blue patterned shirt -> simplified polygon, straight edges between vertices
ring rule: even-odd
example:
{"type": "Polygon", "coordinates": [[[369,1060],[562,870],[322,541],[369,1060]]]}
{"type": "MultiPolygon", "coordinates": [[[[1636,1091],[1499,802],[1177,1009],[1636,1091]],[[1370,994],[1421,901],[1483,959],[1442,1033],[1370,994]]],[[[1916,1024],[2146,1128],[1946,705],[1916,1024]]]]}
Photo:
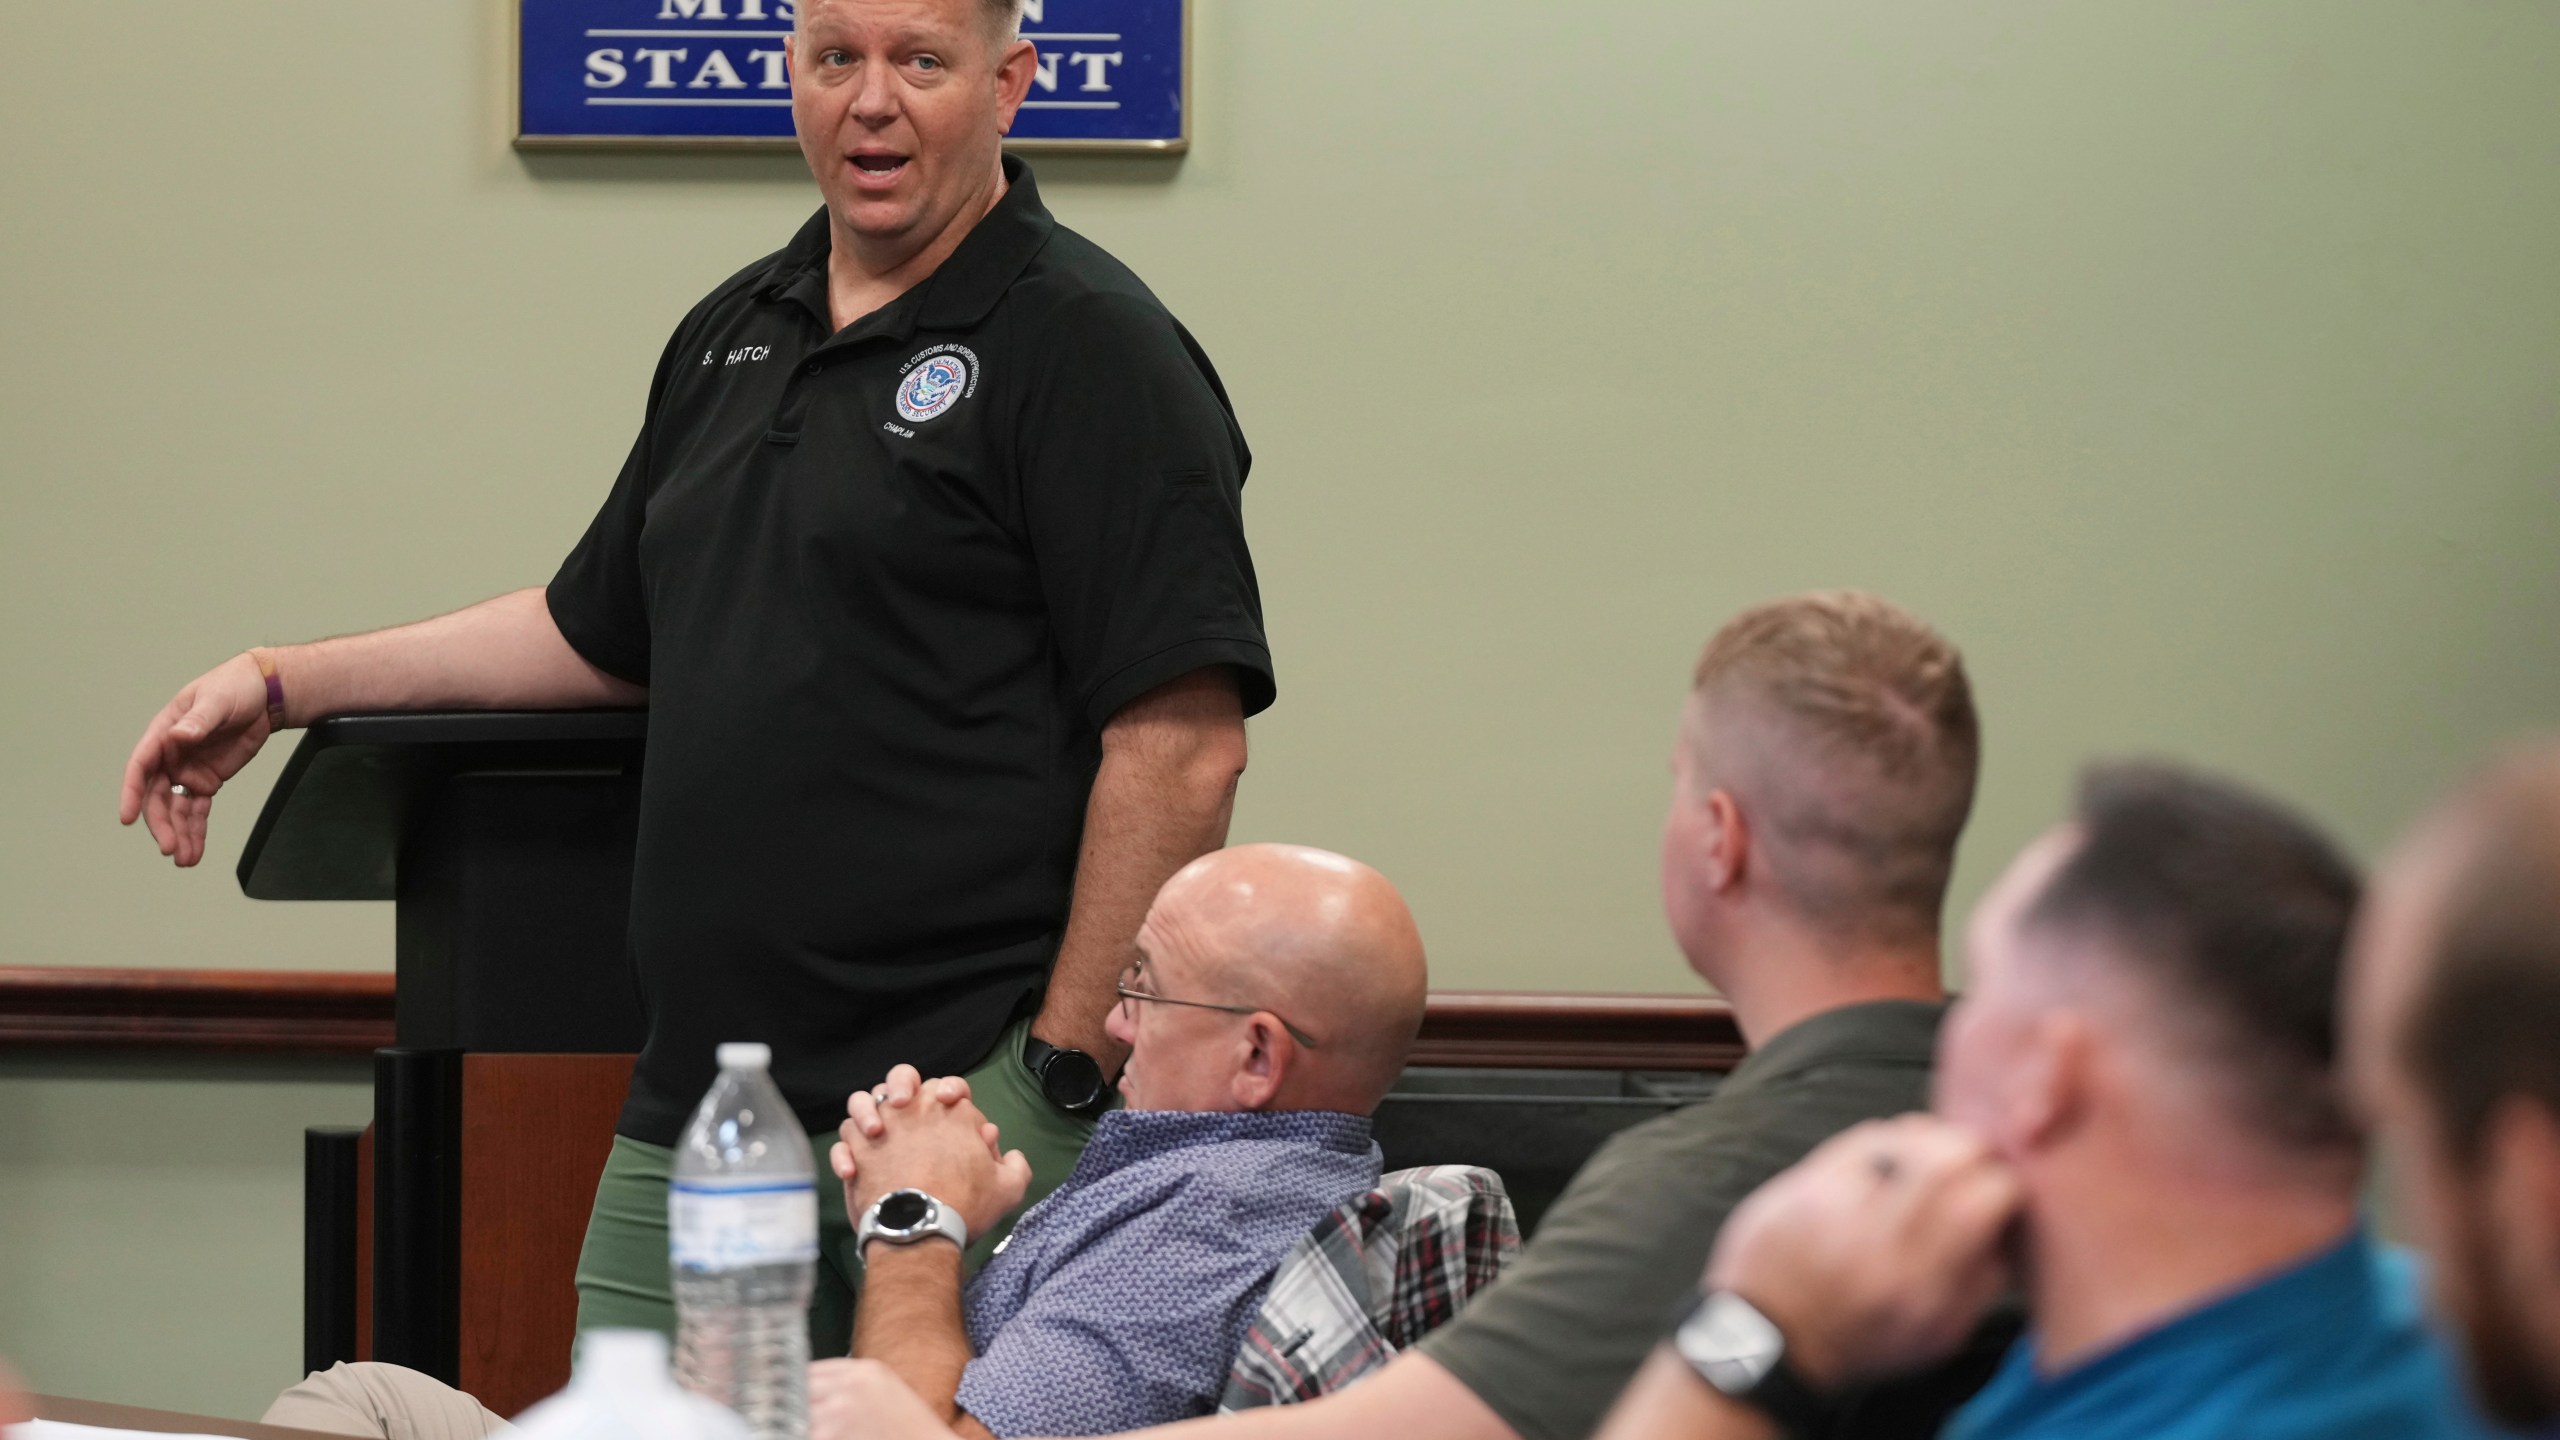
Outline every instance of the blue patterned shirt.
{"type": "Polygon", "coordinates": [[[1104,1435],[1209,1413],[1280,1259],[1336,1206],[1376,1186],[1383,1162],[1366,1117],[1334,1112],[1231,1113],[1115,1110],[1104,1114],[1074,1171],[1060,1188],[1025,1214],[1002,1249],[970,1286],[963,1307],[975,1358],[963,1372],[957,1404],[999,1437],[1104,1435]]]}

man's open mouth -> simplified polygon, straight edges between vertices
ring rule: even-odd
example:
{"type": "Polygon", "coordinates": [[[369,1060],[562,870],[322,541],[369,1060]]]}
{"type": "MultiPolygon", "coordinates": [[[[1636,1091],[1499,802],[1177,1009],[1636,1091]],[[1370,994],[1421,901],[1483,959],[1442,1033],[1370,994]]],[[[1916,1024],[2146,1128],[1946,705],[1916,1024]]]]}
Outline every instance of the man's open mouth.
{"type": "Polygon", "coordinates": [[[855,168],[865,176],[883,178],[889,178],[899,173],[908,162],[908,157],[902,154],[886,153],[857,153],[850,157],[855,168]]]}

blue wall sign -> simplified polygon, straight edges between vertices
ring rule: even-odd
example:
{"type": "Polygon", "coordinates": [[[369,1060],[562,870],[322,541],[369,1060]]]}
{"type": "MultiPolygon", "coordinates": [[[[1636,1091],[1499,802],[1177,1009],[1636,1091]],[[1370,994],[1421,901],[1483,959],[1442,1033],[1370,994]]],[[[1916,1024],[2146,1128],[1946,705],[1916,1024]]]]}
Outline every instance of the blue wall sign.
{"type": "MultiPolygon", "coordinates": [[[[793,135],[783,43],[792,25],[792,0],[519,0],[518,148],[742,146],[789,149],[793,135]]],[[[1175,152],[1187,147],[1188,0],[1023,0],[1023,34],[1038,48],[1038,72],[1008,144],[1025,149],[1139,149],[1175,152]]]]}

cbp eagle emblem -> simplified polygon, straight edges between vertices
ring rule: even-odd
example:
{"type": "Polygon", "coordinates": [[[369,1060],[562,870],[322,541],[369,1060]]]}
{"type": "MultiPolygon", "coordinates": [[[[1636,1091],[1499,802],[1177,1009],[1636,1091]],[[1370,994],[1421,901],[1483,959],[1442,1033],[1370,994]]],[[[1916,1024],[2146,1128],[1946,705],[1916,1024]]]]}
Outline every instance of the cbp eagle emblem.
{"type": "Polygon", "coordinates": [[[898,414],[909,423],[919,423],[939,415],[950,408],[968,389],[969,374],[965,363],[956,355],[943,353],[930,356],[911,368],[897,389],[895,401],[898,414]]]}

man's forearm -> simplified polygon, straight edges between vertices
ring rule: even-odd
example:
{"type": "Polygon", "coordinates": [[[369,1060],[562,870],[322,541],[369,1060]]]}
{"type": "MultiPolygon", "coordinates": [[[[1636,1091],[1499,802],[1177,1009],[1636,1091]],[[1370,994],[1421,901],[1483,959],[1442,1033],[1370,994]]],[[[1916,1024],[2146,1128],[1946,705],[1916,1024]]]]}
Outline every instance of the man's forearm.
{"type": "Polygon", "coordinates": [[[551,616],[543,589],[529,587],[430,620],[304,644],[272,647],[285,697],[288,723],[299,725],[329,714],[374,710],[527,708],[538,709],[637,704],[645,700],[646,690],[593,667],[567,642],[551,616]]]}
{"type": "Polygon", "coordinates": [[[885,1364],[946,1424],[957,1415],[956,1397],[963,1371],[973,1356],[961,1310],[963,1271],[960,1248],[938,1240],[927,1240],[910,1246],[876,1242],[867,1249],[863,1282],[857,1303],[853,1355],[885,1364]]]}
{"type": "Polygon", "coordinates": [[[1779,1433],[1771,1420],[1708,1386],[1668,1345],[1659,1347],[1631,1381],[1597,1432],[1596,1440],[1775,1440],[1779,1433]]]}
{"type": "Polygon", "coordinates": [[[1070,917],[1034,1034],[1053,1044],[1085,1050],[1115,1073],[1126,1056],[1103,1027],[1147,909],[1165,880],[1183,865],[1225,843],[1237,778],[1245,766],[1244,730],[1235,682],[1225,669],[1198,671],[1131,702],[1106,731],[1102,761],[1089,800],[1070,917]]]}

